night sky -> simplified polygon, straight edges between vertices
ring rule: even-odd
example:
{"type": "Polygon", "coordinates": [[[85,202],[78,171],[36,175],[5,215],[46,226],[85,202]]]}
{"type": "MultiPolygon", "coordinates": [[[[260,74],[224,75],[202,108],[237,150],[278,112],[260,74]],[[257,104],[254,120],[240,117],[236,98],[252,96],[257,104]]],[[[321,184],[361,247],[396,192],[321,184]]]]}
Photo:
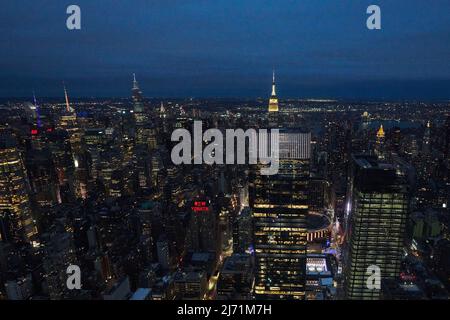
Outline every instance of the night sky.
{"type": "Polygon", "coordinates": [[[71,1],[51,0],[2,0],[0,6],[0,97],[30,97],[34,88],[38,97],[63,97],[62,82],[64,80],[72,97],[125,97],[130,95],[132,73],[136,72],[142,91],[149,97],[267,97],[270,93],[272,68],[276,69],[279,97],[373,99],[450,99],[450,0],[444,0],[155,0],[75,0],[71,1]],[[373,31],[366,29],[366,10],[369,4],[378,4],[382,11],[382,30],[373,31]],[[66,29],[66,7],[74,3],[81,7],[82,29],[77,32],[66,29]]]}

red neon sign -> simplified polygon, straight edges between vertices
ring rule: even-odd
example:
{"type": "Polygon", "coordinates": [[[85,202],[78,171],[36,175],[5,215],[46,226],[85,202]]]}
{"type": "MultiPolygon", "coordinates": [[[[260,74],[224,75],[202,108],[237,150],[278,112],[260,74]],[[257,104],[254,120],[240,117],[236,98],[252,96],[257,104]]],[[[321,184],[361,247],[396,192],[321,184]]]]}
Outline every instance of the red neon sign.
{"type": "Polygon", "coordinates": [[[409,274],[402,272],[401,271],[400,277],[402,281],[408,281],[412,282],[416,281],[416,276],[413,274],[409,274]]]}
{"type": "Polygon", "coordinates": [[[32,129],[31,132],[32,135],[37,135],[38,134],[38,130],[36,129],[32,129]]]}
{"type": "Polygon", "coordinates": [[[209,211],[209,209],[206,205],[206,201],[194,201],[194,205],[192,206],[192,210],[195,212],[205,211],[209,211]]]}

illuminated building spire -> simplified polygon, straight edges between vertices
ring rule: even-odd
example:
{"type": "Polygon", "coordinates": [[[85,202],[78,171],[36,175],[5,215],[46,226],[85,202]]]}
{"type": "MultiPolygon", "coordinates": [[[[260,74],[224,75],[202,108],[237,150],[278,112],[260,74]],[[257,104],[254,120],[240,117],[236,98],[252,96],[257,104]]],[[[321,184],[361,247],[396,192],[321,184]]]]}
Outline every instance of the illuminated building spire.
{"type": "Polygon", "coordinates": [[[278,99],[276,95],[275,75],[275,71],[273,71],[272,88],[271,97],[270,95],[268,112],[279,112],[278,99]]]}
{"type": "Polygon", "coordinates": [[[67,112],[73,112],[73,109],[70,107],[68,95],[64,82],[63,81],[64,93],[65,95],[66,109],[67,112]]]}
{"type": "MultiPolygon", "coordinates": [[[[142,93],[137,82],[135,73],[133,73],[133,80],[132,93],[133,109],[135,113],[136,114],[134,115],[143,113],[144,109],[144,104],[143,106],[144,101],[142,93]]],[[[142,123],[143,119],[138,119],[140,121],[137,121],[142,123]]]]}
{"type": "Polygon", "coordinates": [[[272,88],[272,92],[271,94],[272,96],[276,96],[276,92],[275,77],[275,72],[273,69],[273,75],[272,88]]]}
{"type": "Polygon", "coordinates": [[[39,106],[38,106],[34,90],[33,91],[33,101],[35,108],[37,124],[38,128],[41,128],[42,126],[42,125],[39,112],[39,106]]]}
{"type": "Polygon", "coordinates": [[[165,112],[165,108],[163,103],[161,100],[160,111],[160,117],[165,118],[166,116],[165,112]]]}
{"type": "Polygon", "coordinates": [[[139,89],[138,83],[136,79],[136,75],[137,74],[133,73],[133,89],[139,89]]]}

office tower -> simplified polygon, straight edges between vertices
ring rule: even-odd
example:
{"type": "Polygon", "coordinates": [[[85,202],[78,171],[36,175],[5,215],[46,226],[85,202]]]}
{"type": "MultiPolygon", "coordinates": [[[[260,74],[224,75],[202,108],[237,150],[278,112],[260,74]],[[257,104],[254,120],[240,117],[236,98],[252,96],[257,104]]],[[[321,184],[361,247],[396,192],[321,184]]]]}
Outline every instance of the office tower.
{"type": "Polygon", "coordinates": [[[211,205],[209,200],[204,197],[196,197],[193,202],[192,200],[191,213],[187,232],[188,234],[187,239],[188,251],[199,252],[213,252],[217,254],[219,253],[220,244],[218,240],[218,215],[211,205]]]}
{"type": "MultiPolygon", "coordinates": [[[[29,109],[31,112],[31,119],[32,124],[31,129],[31,143],[32,149],[38,150],[42,150],[46,144],[46,137],[45,133],[46,131],[42,124],[39,108],[34,92],[33,93],[33,104],[29,104],[29,109]]],[[[52,129],[47,128],[50,132],[52,129]]]]}
{"type": "Polygon", "coordinates": [[[430,121],[427,121],[427,122],[424,134],[423,141],[422,150],[425,154],[429,154],[431,150],[431,126],[430,121]]]}
{"type": "Polygon", "coordinates": [[[133,109],[136,122],[137,123],[142,123],[144,122],[142,116],[143,118],[144,106],[144,101],[143,97],[142,92],[139,87],[138,83],[136,79],[136,75],[134,73],[133,76],[132,97],[133,105],[133,109]]]}
{"type": "Polygon", "coordinates": [[[331,185],[327,180],[321,179],[311,179],[309,185],[310,212],[314,212],[318,214],[322,213],[329,207],[330,201],[331,185]]]}
{"type": "MultiPolygon", "coordinates": [[[[446,175],[444,179],[445,179],[447,188],[447,199],[450,200],[450,114],[448,114],[444,125],[445,138],[444,139],[444,158],[446,159],[445,163],[446,167],[446,175]]],[[[446,206],[448,209],[450,206],[450,204],[447,203],[446,206]]]]}
{"type": "Polygon", "coordinates": [[[167,178],[168,184],[166,197],[173,203],[176,205],[183,201],[182,189],[184,182],[182,173],[179,166],[172,165],[167,167],[167,178]]]}
{"type": "Polygon", "coordinates": [[[399,275],[408,209],[408,200],[407,187],[403,178],[393,165],[380,162],[375,156],[353,156],[353,168],[351,186],[352,207],[348,228],[348,254],[346,258],[345,275],[345,282],[346,296],[350,299],[380,299],[380,290],[370,289],[367,285],[367,280],[371,273],[367,271],[370,265],[380,267],[382,280],[394,279],[399,275]]]}
{"type": "Polygon", "coordinates": [[[85,130],[83,138],[83,145],[85,149],[89,154],[90,158],[90,164],[89,169],[90,177],[94,180],[98,178],[99,170],[101,161],[100,156],[101,152],[105,150],[105,128],[90,128],[85,130]]]}
{"type": "Polygon", "coordinates": [[[450,159],[450,114],[448,114],[446,119],[444,127],[445,135],[445,143],[444,154],[448,162],[450,159]]]}
{"type": "Polygon", "coordinates": [[[32,192],[31,197],[38,205],[42,207],[55,205],[61,201],[57,176],[51,153],[46,151],[35,150],[37,151],[29,153],[26,158],[26,166],[28,170],[29,180],[32,192]]]}
{"type": "Polygon", "coordinates": [[[146,113],[144,109],[144,100],[143,95],[139,87],[135,74],[133,74],[132,100],[133,104],[133,114],[134,112],[136,143],[139,144],[147,144],[145,137],[145,125],[147,121],[147,117],[146,113]]]}
{"type": "MultiPolygon", "coordinates": [[[[326,171],[328,175],[328,179],[333,183],[335,189],[340,193],[344,193],[347,183],[347,178],[349,155],[351,148],[351,143],[352,139],[351,128],[348,122],[334,115],[332,115],[326,120],[324,142],[327,154],[326,161],[326,171]]],[[[364,141],[361,145],[366,146],[369,144],[364,141]]]]}
{"type": "MultiPolygon", "coordinates": [[[[151,157],[151,186],[156,189],[160,190],[162,186],[163,176],[162,172],[164,168],[164,165],[162,157],[160,153],[158,152],[154,152],[151,157]]],[[[141,184],[141,180],[139,180],[140,182],[139,183],[141,184]]]]}
{"type": "Polygon", "coordinates": [[[401,130],[399,127],[395,127],[393,128],[392,141],[392,148],[395,153],[399,154],[401,150],[402,136],[401,130]]]}
{"type": "Polygon", "coordinates": [[[252,217],[250,208],[246,207],[241,210],[233,223],[233,253],[244,253],[253,250],[253,234],[252,217]]]}
{"type": "Polygon", "coordinates": [[[272,90],[271,95],[269,99],[268,114],[268,123],[269,127],[279,127],[280,125],[280,120],[278,99],[276,95],[275,77],[275,73],[273,73],[272,90]]]}
{"type": "Polygon", "coordinates": [[[52,155],[54,165],[55,169],[57,175],[58,183],[61,189],[70,189],[73,175],[74,175],[74,163],[71,151],[70,142],[68,137],[68,133],[64,130],[59,129],[51,132],[48,136],[48,147],[52,155]]]}
{"type": "Polygon", "coordinates": [[[151,158],[148,149],[141,145],[135,147],[135,158],[133,171],[135,172],[136,176],[136,185],[135,187],[136,191],[141,192],[150,190],[151,186],[151,158]]]}
{"type": "Polygon", "coordinates": [[[66,130],[69,134],[69,138],[71,143],[72,151],[74,153],[79,153],[81,146],[81,133],[78,127],[77,118],[75,110],[70,106],[68,93],[66,88],[64,85],[65,108],[60,116],[60,120],[59,125],[61,128],[66,130]]]}
{"type": "Polygon", "coordinates": [[[269,100],[269,104],[268,109],[269,113],[274,112],[278,112],[279,110],[278,99],[276,93],[275,76],[275,72],[273,72],[272,90],[271,95],[269,100]]]}
{"type": "Polygon", "coordinates": [[[0,212],[6,211],[10,213],[9,218],[9,229],[11,237],[16,241],[22,240],[29,243],[33,243],[36,241],[37,233],[36,223],[33,219],[30,205],[30,201],[28,191],[30,189],[24,164],[19,150],[12,136],[2,135],[0,138],[0,212]]]}
{"type": "Polygon", "coordinates": [[[66,88],[64,85],[65,107],[60,117],[59,127],[68,133],[74,165],[74,181],[73,181],[76,197],[84,199],[87,197],[87,167],[82,155],[81,140],[81,132],[78,126],[77,116],[75,110],[70,106],[68,93],[66,88]]]}
{"type": "Polygon", "coordinates": [[[118,175],[120,171],[122,163],[121,161],[120,150],[117,148],[111,148],[106,151],[101,153],[101,159],[99,177],[105,187],[106,194],[112,197],[117,196],[117,191],[122,188],[121,183],[118,179],[118,175]]]}
{"type": "Polygon", "coordinates": [[[226,259],[220,272],[217,284],[217,296],[219,300],[244,300],[251,299],[252,293],[253,277],[254,279],[252,257],[248,254],[241,254],[235,253],[226,259]]]}
{"type": "Polygon", "coordinates": [[[385,133],[383,127],[383,125],[381,125],[376,135],[375,154],[377,155],[379,159],[385,159],[385,145],[384,147],[385,141],[385,133]]]}
{"type": "Polygon", "coordinates": [[[306,224],[309,203],[307,190],[309,177],[310,148],[311,134],[297,129],[282,129],[279,135],[279,169],[276,175],[261,175],[259,169],[260,165],[254,166],[250,173],[250,205],[253,215],[255,256],[256,260],[255,293],[257,298],[278,299],[303,299],[305,294],[306,256],[307,233],[306,224]]]}
{"type": "Polygon", "coordinates": [[[39,109],[39,105],[38,105],[36,97],[34,91],[33,93],[33,104],[35,113],[36,123],[38,128],[42,128],[42,123],[39,109]]]}

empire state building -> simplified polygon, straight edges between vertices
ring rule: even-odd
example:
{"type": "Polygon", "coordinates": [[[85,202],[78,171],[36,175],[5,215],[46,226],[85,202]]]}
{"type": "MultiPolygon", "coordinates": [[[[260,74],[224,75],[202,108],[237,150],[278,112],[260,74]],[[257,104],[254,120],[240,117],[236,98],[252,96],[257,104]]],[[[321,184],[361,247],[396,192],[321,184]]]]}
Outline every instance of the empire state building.
{"type": "Polygon", "coordinates": [[[279,110],[278,99],[276,95],[275,77],[275,73],[273,71],[273,73],[272,92],[269,101],[269,107],[268,109],[269,113],[272,112],[278,112],[279,110]]]}

